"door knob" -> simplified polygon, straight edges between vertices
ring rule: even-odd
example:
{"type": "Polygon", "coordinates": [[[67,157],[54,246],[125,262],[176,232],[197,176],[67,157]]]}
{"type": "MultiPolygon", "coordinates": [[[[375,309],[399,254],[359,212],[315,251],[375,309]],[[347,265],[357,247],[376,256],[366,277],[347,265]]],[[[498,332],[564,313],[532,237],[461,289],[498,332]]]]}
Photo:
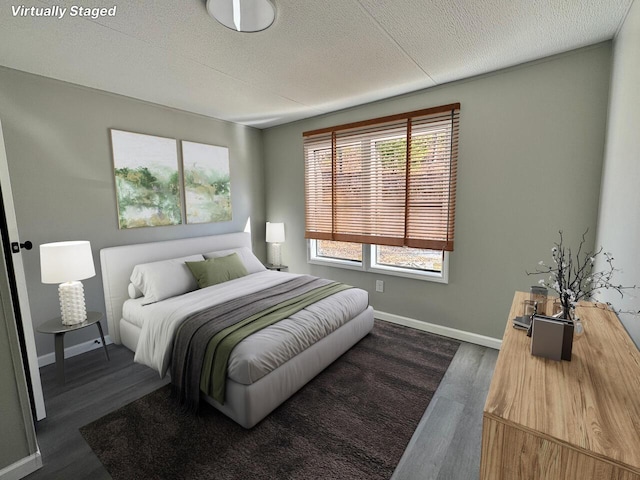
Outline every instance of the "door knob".
{"type": "Polygon", "coordinates": [[[30,250],[34,247],[31,241],[27,241],[23,243],[13,242],[11,244],[11,249],[13,253],[19,253],[21,248],[25,249],[26,250],[30,250]]]}

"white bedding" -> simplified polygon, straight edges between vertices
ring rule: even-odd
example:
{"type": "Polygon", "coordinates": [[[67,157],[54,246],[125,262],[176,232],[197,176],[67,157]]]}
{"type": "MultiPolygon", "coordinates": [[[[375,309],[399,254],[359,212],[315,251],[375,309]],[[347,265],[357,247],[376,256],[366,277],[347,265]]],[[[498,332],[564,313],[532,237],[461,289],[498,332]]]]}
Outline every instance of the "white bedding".
{"type": "MultiPolygon", "coordinates": [[[[229,363],[228,377],[239,383],[249,385],[261,378],[319,340],[335,330],[368,307],[368,293],[359,289],[349,289],[322,300],[280,322],[252,335],[240,343],[232,352],[229,363]]],[[[129,300],[123,304],[123,317],[128,321],[142,328],[135,356],[135,361],[154,368],[164,377],[169,366],[174,335],[181,322],[194,313],[208,307],[285,282],[300,275],[281,272],[263,271],[234,280],[144,306],[141,299],[129,300]]]]}

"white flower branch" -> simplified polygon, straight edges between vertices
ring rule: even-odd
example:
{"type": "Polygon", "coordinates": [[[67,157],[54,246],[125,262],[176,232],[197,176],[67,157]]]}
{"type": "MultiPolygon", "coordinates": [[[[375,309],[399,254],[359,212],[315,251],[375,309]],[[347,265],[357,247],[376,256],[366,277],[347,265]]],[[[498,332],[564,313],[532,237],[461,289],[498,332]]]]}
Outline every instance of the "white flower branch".
{"type": "MultiPolygon", "coordinates": [[[[549,275],[548,280],[543,279],[539,280],[539,284],[557,292],[563,309],[566,315],[580,300],[589,299],[596,293],[600,293],[602,289],[609,290],[614,290],[624,297],[624,291],[637,288],[636,286],[625,286],[612,282],[614,274],[620,271],[613,266],[614,257],[608,252],[603,252],[603,247],[594,252],[582,252],[586,242],[587,229],[583,234],[576,254],[572,255],[572,250],[563,244],[563,231],[559,231],[560,241],[551,249],[553,265],[548,265],[543,261],[538,262],[538,266],[534,272],[525,272],[529,275],[549,275]],[[604,271],[593,272],[595,262],[599,255],[604,255],[607,266],[604,271]]],[[[640,314],[640,311],[620,311],[616,313],[625,313],[640,314]]]]}

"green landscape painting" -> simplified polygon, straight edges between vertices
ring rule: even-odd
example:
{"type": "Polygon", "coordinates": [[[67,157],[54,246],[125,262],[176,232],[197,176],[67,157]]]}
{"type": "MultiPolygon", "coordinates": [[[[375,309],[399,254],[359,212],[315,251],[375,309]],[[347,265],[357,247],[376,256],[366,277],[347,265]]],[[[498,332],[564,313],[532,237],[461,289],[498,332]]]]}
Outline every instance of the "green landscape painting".
{"type": "Polygon", "coordinates": [[[182,223],[182,212],[180,198],[180,188],[176,140],[167,138],[121,131],[112,129],[111,134],[117,199],[119,228],[124,229],[153,226],[175,225],[182,223]]]}
{"type": "Polygon", "coordinates": [[[228,148],[191,142],[182,141],[182,149],[186,214],[187,224],[231,221],[232,215],[229,158],[228,148]]]}

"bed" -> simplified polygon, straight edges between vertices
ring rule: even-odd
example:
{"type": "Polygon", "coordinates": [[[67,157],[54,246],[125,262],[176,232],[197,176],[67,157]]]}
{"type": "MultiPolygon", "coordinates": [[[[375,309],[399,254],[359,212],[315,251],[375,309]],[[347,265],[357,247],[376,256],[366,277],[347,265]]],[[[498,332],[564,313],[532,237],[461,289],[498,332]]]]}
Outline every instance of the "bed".
{"type": "MultiPolygon", "coordinates": [[[[136,361],[148,365],[164,376],[171,365],[173,336],[183,321],[208,306],[254,293],[266,288],[274,288],[286,282],[302,282],[301,275],[266,270],[251,252],[250,233],[240,232],[228,234],[106,248],[101,250],[100,255],[107,321],[111,340],[134,351],[136,361]],[[231,253],[238,254],[246,268],[248,275],[217,285],[173,295],[171,289],[183,280],[179,274],[169,273],[172,282],[162,281],[151,294],[147,289],[145,295],[132,286],[131,278],[148,265],[175,268],[174,263],[183,264],[185,259],[215,258],[231,253]]],[[[353,287],[328,296],[280,321],[245,338],[231,351],[224,383],[224,401],[218,401],[202,391],[201,398],[245,428],[251,428],[366,335],[373,327],[373,309],[368,304],[367,292],[353,287]]]]}

